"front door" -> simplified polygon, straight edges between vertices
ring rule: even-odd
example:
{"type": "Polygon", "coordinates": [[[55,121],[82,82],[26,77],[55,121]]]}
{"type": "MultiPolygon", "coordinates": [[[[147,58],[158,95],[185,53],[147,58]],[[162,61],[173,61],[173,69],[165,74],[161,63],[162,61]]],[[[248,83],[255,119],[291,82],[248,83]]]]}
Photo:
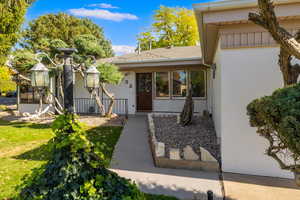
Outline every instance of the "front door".
{"type": "Polygon", "coordinates": [[[152,111],[152,73],[138,73],[136,74],[136,78],[137,84],[136,82],[137,88],[137,92],[136,90],[137,98],[137,111],[152,111]]]}

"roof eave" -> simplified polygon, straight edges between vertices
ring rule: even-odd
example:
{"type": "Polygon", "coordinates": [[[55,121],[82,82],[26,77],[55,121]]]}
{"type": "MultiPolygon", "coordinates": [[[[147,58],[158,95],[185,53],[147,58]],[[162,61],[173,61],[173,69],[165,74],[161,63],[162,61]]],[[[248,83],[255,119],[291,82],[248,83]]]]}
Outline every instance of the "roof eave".
{"type": "MultiPolygon", "coordinates": [[[[216,11],[227,10],[234,9],[238,9],[247,8],[256,7],[258,4],[257,0],[231,0],[229,1],[216,1],[205,3],[201,3],[193,4],[193,7],[196,12],[216,11]]],[[[299,0],[275,0],[274,2],[276,5],[281,4],[294,3],[299,2],[299,0]]]]}
{"type": "Polygon", "coordinates": [[[175,62],[192,61],[201,61],[201,57],[193,57],[189,58],[177,58],[169,59],[171,58],[165,59],[153,59],[138,61],[123,61],[111,62],[114,64],[137,64],[154,63],[160,63],[171,62],[175,62]]]}

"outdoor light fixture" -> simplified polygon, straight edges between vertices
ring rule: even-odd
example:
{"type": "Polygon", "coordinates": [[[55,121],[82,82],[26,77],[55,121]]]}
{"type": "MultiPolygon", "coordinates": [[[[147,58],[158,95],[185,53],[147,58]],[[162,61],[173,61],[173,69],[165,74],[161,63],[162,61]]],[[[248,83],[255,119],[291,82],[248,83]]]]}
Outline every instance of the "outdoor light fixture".
{"type": "Polygon", "coordinates": [[[94,90],[95,89],[99,88],[100,80],[100,73],[94,65],[92,66],[90,66],[85,72],[85,86],[90,92],[94,90]]]}
{"type": "Polygon", "coordinates": [[[44,88],[49,87],[49,70],[45,65],[40,62],[36,63],[32,69],[31,67],[31,83],[32,87],[39,88],[44,88]]]}

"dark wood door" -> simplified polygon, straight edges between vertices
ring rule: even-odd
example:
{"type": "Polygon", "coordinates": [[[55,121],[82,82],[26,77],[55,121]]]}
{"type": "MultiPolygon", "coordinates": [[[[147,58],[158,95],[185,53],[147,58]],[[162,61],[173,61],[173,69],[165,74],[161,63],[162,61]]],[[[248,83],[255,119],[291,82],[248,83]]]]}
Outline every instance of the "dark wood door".
{"type": "Polygon", "coordinates": [[[137,80],[137,92],[136,90],[137,98],[137,111],[152,111],[152,73],[137,73],[136,82],[137,80]]]}

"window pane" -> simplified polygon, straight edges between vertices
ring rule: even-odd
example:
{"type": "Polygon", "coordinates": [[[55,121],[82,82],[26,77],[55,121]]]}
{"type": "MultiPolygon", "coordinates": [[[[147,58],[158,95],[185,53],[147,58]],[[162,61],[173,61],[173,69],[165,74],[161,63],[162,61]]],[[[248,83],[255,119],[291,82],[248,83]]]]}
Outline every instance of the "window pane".
{"type": "Polygon", "coordinates": [[[168,72],[156,72],[156,96],[159,97],[169,97],[169,76],[168,72]]]}
{"type": "Polygon", "coordinates": [[[184,71],[174,71],[173,74],[173,96],[180,97],[185,97],[187,92],[186,76],[186,72],[184,71]]]}
{"type": "Polygon", "coordinates": [[[205,72],[203,71],[191,71],[191,82],[192,96],[195,97],[205,97],[205,72]]]}

